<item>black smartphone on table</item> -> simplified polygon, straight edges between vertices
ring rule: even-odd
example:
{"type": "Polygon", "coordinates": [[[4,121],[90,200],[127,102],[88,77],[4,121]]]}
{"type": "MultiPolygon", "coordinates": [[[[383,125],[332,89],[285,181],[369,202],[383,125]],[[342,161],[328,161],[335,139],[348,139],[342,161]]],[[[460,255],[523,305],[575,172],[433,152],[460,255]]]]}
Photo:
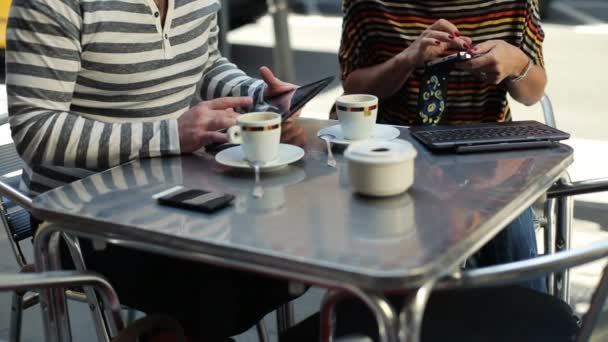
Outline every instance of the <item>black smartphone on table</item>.
{"type": "Polygon", "coordinates": [[[157,200],[159,204],[169,206],[186,209],[198,211],[206,213],[213,213],[231,205],[235,197],[234,195],[215,192],[198,189],[191,189],[180,186],[176,186],[153,196],[157,200]]]}

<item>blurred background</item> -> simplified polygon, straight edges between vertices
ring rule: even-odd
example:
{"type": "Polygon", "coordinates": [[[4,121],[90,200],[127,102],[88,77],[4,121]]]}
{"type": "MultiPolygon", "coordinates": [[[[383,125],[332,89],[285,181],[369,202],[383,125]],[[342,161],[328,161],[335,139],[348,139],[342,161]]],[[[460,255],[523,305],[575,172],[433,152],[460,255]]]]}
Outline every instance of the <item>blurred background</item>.
{"type": "MultiPolygon", "coordinates": [[[[601,177],[608,177],[608,109],[608,0],[540,0],[546,38],[544,50],[549,81],[547,92],[553,103],[558,128],[571,133],[573,138],[567,142],[575,148],[575,164],[569,169],[573,180],[601,177]]],[[[286,28],[279,27],[279,37],[290,41],[289,47],[293,56],[293,82],[303,84],[331,75],[339,75],[337,52],[340,44],[341,20],[341,2],[337,0],[288,0],[288,15],[286,28]]],[[[269,14],[268,3],[264,0],[223,0],[223,7],[228,6],[223,30],[229,43],[222,48],[233,61],[251,75],[257,75],[258,66],[267,65],[281,71],[289,61],[277,59],[273,16],[269,14]]],[[[608,194],[576,197],[575,205],[573,245],[577,246],[608,238],[608,194]]],[[[572,302],[578,312],[585,312],[591,288],[596,284],[600,270],[605,261],[575,269],[572,279],[572,302]]],[[[10,0],[0,0],[0,145],[10,142],[10,133],[6,120],[6,95],[4,81],[4,31],[10,0]]],[[[335,100],[343,91],[337,77],[335,82],[324,92],[311,101],[302,112],[305,117],[326,118],[335,100]]],[[[543,120],[542,111],[539,105],[527,107],[511,103],[515,120],[543,120]]],[[[0,340],[7,336],[10,295],[0,293],[0,340]]],[[[40,341],[39,312],[29,311],[24,318],[34,326],[24,332],[24,341],[40,341]]],[[[4,235],[0,234],[0,250],[6,255],[0,256],[0,270],[15,270],[4,235]]],[[[312,291],[297,305],[299,316],[317,307],[319,292],[312,291]]],[[[79,334],[85,341],[92,331],[85,323],[79,334]]],[[[608,341],[608,334],[601,330],[596,337],[596,341],[608,341]]],[[[243,335],[238,341],[254,341],[243,335]]],[[[88,318],[75,317],[74,327],[79,320],[88,318]]]]}

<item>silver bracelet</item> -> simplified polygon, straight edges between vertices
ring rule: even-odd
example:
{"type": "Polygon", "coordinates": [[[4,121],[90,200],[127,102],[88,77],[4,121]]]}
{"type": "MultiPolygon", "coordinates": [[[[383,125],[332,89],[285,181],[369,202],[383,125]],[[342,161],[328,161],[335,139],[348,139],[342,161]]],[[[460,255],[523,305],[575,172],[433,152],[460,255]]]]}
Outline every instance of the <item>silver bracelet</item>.
{"type": "Polygon", "coordinates": [[[518,82],[525,78],[528,74],[531,69],[534,65],[534,63],[532,59],[529,59],[529,61],[526,67],[526,68],[522,74],[516,77],[510,79],[510,82],[518,82]]]}

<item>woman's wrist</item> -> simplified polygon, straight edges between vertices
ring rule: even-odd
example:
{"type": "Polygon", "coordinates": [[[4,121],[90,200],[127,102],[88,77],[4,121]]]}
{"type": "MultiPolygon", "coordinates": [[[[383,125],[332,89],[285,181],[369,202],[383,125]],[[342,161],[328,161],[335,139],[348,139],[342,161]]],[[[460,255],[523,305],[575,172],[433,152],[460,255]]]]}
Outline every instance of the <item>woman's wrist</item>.
{"type": "Polygon", "coordinates": [[[510,77],[509,80],[512,83],[516,83],[527,77],[528,74],[534,65],[532,59],[528,59],[526,66],[522,72],[515,76],[510,77]]]}
{"type": "Polygon", "coordinates": [[[517,48],[516,47],[518,54],[517,63],[513,70],[509,75],[508,79],[516,79],[520,80],[525,77],[527,73],[530,69],[533,64],[532,60],[524,52],[517,48]]]}
{"type": "Polygon", "coordinates": [[[414,51],[411,46],[404,50],[398,55],[399,63],[400,65],[409,67],[407,68],[410,69],[414,69],[421,66],[422,64],[419,57],[417,51],[414,51]]]}

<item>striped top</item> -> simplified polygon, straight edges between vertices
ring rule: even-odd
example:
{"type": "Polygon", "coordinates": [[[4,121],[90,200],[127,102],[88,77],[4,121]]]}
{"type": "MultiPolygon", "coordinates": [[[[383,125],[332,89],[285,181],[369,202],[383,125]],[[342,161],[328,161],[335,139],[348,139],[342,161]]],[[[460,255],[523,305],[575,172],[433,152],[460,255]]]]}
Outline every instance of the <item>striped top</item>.
{"type": "MultiPolygon", "coordinates": [[[[391,2],[378,0],[344,0],[343,7],[344,14],[343,29],[339,58],[343,80],[354,70],[383,63],[393,57],[406,48],[429,26],[439,19],[443,18],[455,24],[463,35],[471,37],[475,45],[488,40],[503,40],[520,48],[531,58],[536,65],[544,66],[542,50],[544,35],[541,27],[537,0],[400,0],[391,2]]],[[[447,104],[442,123],[447,124],[455,124],[488,121],[506,121],[512,119],[507,99],[507,88],[505,84],[493,85],[485,82],[464,71],[452,71],[448,77],[447,104]]],[[[416,123],[418,108],[418,96],[423,70],[417,68],[397,93],[381,102],[377,121],[391,124],[412,125],[416,123]]]]}
{"type": "Polygon", "coordinates": [[[155,157],[180,153],[177,118],[191,106],[202,100],[225,96],[252,95],[256,104],[261,105],[265,86],[263,81],[251,78],[219,54],[217,13],[220,8],[219,0],[169,0],[164,27],[154,0],[14,0],[8,23],[6,61],[7,65],[7,90],[11,131],[18,151],[27,164],[23,174],[23,190],[36,194],[139,157],[155,157]]]}

